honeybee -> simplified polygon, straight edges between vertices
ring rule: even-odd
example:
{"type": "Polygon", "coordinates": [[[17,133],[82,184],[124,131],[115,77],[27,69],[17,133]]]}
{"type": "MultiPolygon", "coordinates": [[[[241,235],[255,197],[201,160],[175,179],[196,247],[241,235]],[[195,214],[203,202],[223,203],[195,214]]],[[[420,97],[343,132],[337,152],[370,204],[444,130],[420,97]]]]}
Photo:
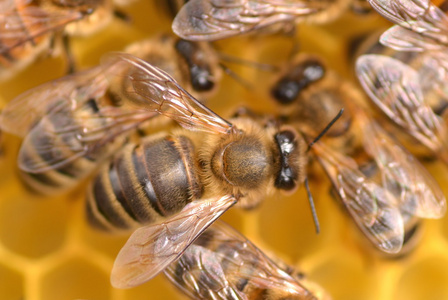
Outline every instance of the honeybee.
{"type": "Polygon", "coordinates": [[[113,17],[112,0],[51,0],[40,1],[20,0],[3,0],[0,9],[0,78],[7,78],[24,68],[39,56],[50,50],[58,39],[63,35],[88,35],[106,26],[113,17]]]}
{"type": "MultiPolygon", "coordinates": [[[[24,137],[18,157],[18,164],[27,185],[41,194],[55,194],[69,190],[94,171],[101,162],[122,146],[128,133],[143,123],[153,119],[157,114],[127,107],[109,91],[110,86],[106,76],[109,67],[97,67],[65,77],[41,85],[22,94],[9,103],[1,114],[0,127],[6,131],[24,137]]],[[[126,50],[140,56],[151,63],[165,69],[185,84],[192,92],[200,96],[212,93],[220,76],[220,69],[215,66],[214,56],[206,45],[180,40],[166,35],[162,35],[130,45],[126,50]]]]}
{"type": "Polygon", "coordinates": [[[446,108],[448,104],[448,87],[446,83],[448,79],[448,58],[447,54],[448,20],[445,12],[430,2],[418,3],[412,1],[404,3],[398,2],[394,4],[387,2],[370,1],[373,7],[389,20],[398,24],[392,27],[382,34],[380,38],[380,43],[395,50],[392,57],[377,55],[361,56],[358,60],[356,66],[357,75],[362,85],[375,104],[394,122],[447,163],[448,159],[446,113],[446,108]]]}
{"type": "Polygon", "coordinates": [[[448,57],[446,49],[448,45],[448,18],[443,10],[430,2],[405,1],[407,2],[398,1],[394,2],[386,1],[369,0],[370,4],[383,16],[387,19],[397,24],[389,29],[381,35],[380,42],[385,45],[399,51],[412,52],[419,52],[423,60],[428,60],[426,64],[436,68],[443,83],[447,80],[448,57]]]}
{"type": "MultiPolygon", "coordinates": [[[[359,228],[377,248],[387,253],[397,253],[401,251],[404,243],[411,244],[412,234],[416,234],[419,218],[441,218],[446,210],[446,200],[439,186],[422,165],[406,150],[383,130],[369,114],[361,92],[348,82],[341,79],[321,62],[322,67],[318,68],[319,58],[305,55],[298,55],[294,62],[290,64],[287,71],[306,70],[311,61],[314,69],[326,71],[319,80],[312,82],[302,90],[301,83],[306,75],[300,73],[296,76],[299,93],[296,101],[288,106],[289,113],[285,117],[287,122],[296,123],[306,135],[314,135],[331,115],[344,106],[348,112],[328,132],[323,140],[314,144],[311,148],[330,179],[337,194],[359,228]]],[[[285,94],[290,94],[286,91],[277,92],[272,95],[285,94]]],[[[290,86],[295,82],[290,77],[290,86]]],[[[283,99],[278,99],[279,103],[284,103],[283,99]]],[[[280,89],[277,85],[273,90],[280,89]]],[[[288,89],[288,84],[282,86],[288,89]]],[[[284,82],[282,78],[277,82],[284,82]]]]}
{"type": "Polygon", "coordinates": [[[446,121],[447,115],[446,111],[447,99],[438,93],[439,89],[434,89],[435,80],[431,82],[431,77],[425,77],[429,72],[418,72],[406,64],[394,58],[381,55],[370,54],[361,56],[357,61],[356,68],[358,78],[367,93],[373,101],[389,118],[422,144],[428,148],[447,164],[448,162],[448,127],[446,121]]]}
{"type": "Polygon", "coordinates": [[[163,34],[158,36],[135,43],[125,48],[125,53],[130,53],[163,70],[172,76],[177,82],[194,96],[202,100],[214,94],[222,77],[222,71],[217,53],[208,42],[195,42],[184,40],[167,34],[163,34]]]}
{"type": "MultiPolygon", "coordinates": [[[[201,234],[196,241],[191,244],[177,261],[167,266],[164,271],[167,278],[186,295],[193,299],[314,299],[327,300],[332,299],[324,290],[314,283],[310,283],[311,289],[288,273],[288,270],[279,266],[246,238],[227,224],[217,221],[201,234]]],[[[139,272],[129,273],[129,269],[125,268],[121,263],[132,260],[136,262],[140,259],[138,253],[129,249],[134,246],[133,236],[118,254],[111,276],[112,285],[118,288],[125,288],[141,284],[147,280],[145,275],[146,267],[141,261],[139,272]]]]}
{"type": "Polygon", "coordinates": [[[121,257],[128,261],[118,260],[117,265],[124,267],[120,273],[127,275],[121,278],[125,283],[132,274],[144,272],[145,280],[149,280],[181,256],[187,247],[211,224],[228,209],[237,203],[243,208],[249,209],[258,205],[264,197],[278,191],[291,193],[305,180],[306,146],[304,139],[291,127],[278,127],[274,122],[267,122],[263,125],[248,118],[236,118],[226,121],[191,96],[166,73],[131,55],[117,53],[105,57],[104,64],[116,66],[119,70],[108,72],[109,79],[117,95],[130,104],[150,112],[157,112],[174,120],[183,127],[168,134],[164,133],[146,137],[139,145],[131,145],[115,156],[109,165],[105,166],[92,183],[87,205],[87,215],[92,224],[104,229],[120,228],[125,229],[139,227],[133,234],[121,257]]]}
{"type": "Polygon", "coordinates": [[[179,36],[188,40],[205,40],[209,41],[222,39],[260,29],[275,24],[293,22],[302,22],[325,23],[337,18],[351,4],[351,0],[303,1],[265,1],[261,3],[257,0],[231,1],[189,0],[181,9],[175,18],[172,27],[173,31],[179,36]]]}

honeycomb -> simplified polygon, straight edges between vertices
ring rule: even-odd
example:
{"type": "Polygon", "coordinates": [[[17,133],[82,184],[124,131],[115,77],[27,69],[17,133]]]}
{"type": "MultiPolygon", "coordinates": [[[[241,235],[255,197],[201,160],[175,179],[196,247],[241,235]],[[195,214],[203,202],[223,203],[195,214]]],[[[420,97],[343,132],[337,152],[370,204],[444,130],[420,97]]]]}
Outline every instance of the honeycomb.
{"type": "MultiPolygon", "coordinates": [[[[249,212],[231,209],[222,218],[242,232],[261,248],[278,256],[307,274],[309,279],[320,284],[336,299],[388,300],[448,299],[448,219],[424,221],[421,241],[415,249],[402,257],[394,258],[385,257],[374,250],[335,201],[330,196],[330,184],[321,171],[311,175],[311,186],[321,224],[321,233],[316,236],[305,192],[302,188],[292,196],[276,196],[265,200],[259,209],[249,212]]],[[[92,300],[169,299],[185,299],[162,275],[137,288],[122,290],[111,288],[109,277],[115,256],[128,237],[96,232],[86,224],[84,213],[84,187],[63,196],[47,198],[32,194],[20,182],[15,161],[20,140],[4,133],[0,177],[0,300],[51,300],[86,299],[92,300]]],[[[122,49],[131,42],[162,32],[170,32],[170,18],[152,1],[139,0],[122,9],[133,18],[129,23],[114,19],[107,28],[91,36],[72,39],[73,51],[79,65],[83,68],[97,64],[103,53],[122,49]]],[[[343,76],[353,80],[353,59],[350,55],[350,42],[388,24],[374,13],[361,16],[348,12],[336,21],[322,26],[300,25],[294,35],[301,51],[321,54],[331,66],[343,76]]],[[[268,111],[275,108],[266,95],[267,91],[257,69],[231,63],[232,70],[248,81],[258,83],[251,88],[246,88],[228,76],[223,77],[220,92],[208,102],[210,107],[225,116],[238,104],[268,111]]],[[[216,43],[219,50],[250,61],[258,60],[269,63],[287,59],[293,46],[291,35],[239,37],[216,43]]],[[[0,102],[2,107],[14,97],[27,89],[64,74],[65,65],[61,57],[40,60],[7,82],[0,83],[0,102]]],[[[446,167],[435,161],[424,163],[448,195],[448,186],[442,184],[448,180],[446,167]]]]}

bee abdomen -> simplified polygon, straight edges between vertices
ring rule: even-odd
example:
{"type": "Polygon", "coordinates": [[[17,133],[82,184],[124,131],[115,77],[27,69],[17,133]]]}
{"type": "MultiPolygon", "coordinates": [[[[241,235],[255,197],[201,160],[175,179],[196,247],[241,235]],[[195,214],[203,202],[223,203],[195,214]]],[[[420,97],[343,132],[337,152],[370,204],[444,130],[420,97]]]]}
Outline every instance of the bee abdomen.
{"type": "Polygon", "coordinates": [[[120,228],[124,229],[131,228],[154,222],[178,212],[193,199],[198,199],[201,195],[202,189],[195,164],[193,145],[189,139],[183,136],[173,137],[169,136],[164,138],[154,139],[145,139],[141,145],[127,145],[113,160],[109,166],[104,166],[93,182],[89,191],[87,207],[88,218],[91,224],[102,229],[120,228]]]}
{"type": "MultiPolygon", "coordinates": [[[[35,173],[22,172],[22,177],[27,185],[33,190],[46,195],[59,193],[70,189],[77,185],[95,169],[100,161],[109,155],[117,147],[123,143],[123,138],[117,138],[102,147],[101,151],[92,151],[82,155],[87,146],[79,137],[80,133],[77,129],[82,127],[77,120],[77,118],[72,117],[69,112],[68,103],[61,102],[58,107],[49,108],[57,112],[49,114],[43,118],[36,124],[31,133],[26,136],[22,143],[19,154],[19,163],[26,169],[36,169],[35,173]],[[74,130],[55,134],[61,128],[74,128],[74,130]],[[68,116],[63,118],[64,115],[68,116]]],[[[97,108],[94,100],[89,100],[80,112],[90,115],[95,113],[97,108]]]]}

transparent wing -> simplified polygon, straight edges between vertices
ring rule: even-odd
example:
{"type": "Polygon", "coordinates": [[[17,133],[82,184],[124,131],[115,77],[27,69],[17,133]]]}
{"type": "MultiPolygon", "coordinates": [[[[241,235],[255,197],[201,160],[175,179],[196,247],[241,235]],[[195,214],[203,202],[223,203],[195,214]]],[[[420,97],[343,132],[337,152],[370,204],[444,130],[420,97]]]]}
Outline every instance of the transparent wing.
{"type": "Polygon", "coordinates": [[[133,129],[141,123],[158,115],[144,111],[124,111],[119,108],[109,107],[104,107],[97,111],[91,111],[91,105],[87,104],[74,112],[70,111],[63,107],[41,118],[37,124],[31,129],[22,142],[18,158],[18,165],[23,171],[31,173],[41,173],[63,167],[81,157],[86,157],[92,160],[102,160],[121,146],[124,141],[122,134],[133,129]]]}
{"type": "Polygon", "coordinates": [[[409,30],[398,25],[395,25],[390,28],[381,35],[380,39],[380,43],[386,46],[394,49],[400,51],[410,51],[414,52],[433,51],[439,51],[443,50],[447,47],[441,44],[436,40],[432,38],[422,35],[419,33],[409,30]]]}
{"type": "Polygon", "coordinates": [[[69,23],[83,18],[83,14],[74,10],[66,9],[44,9],[39,6],[31,5],[15,4],[17,6],[5,5],[4,10],[0,12],[0,39],[3,41],[0,45],[0,53],[6,53],[15,47],[19,46],[36,38],[50,32],[61,29],[69,23]]]}
{"type": "MultiPolygon", "coordinates": [[[[1,1],[0,2],[0,14],[3,14],[8,13],[8,12],[13,10],[15,6],[15,0],[3,0],[1,1]]],[[[31,1],[32,0],[27,0],[27,2],[31,1]]]]}
{"type": "Polygon", "coordinates": [[[398,24],[405,23],[410,20],[425,14],[431,4],[429,0],[412,0],[408,1],[404,0],[368,0],[368,1],[374,9],[384,17],[394,23],[398,24]]]}
{"type": "Polygon", "coordinates": [[[31,129],[42,117],[55,111],[60,111],[62,106],[67,110],[74,111],[85,104],[90,99],[98,99],[104,95],[108,87],[108,83],[102,72],[102,68],[94,68],[86,71],[66,76],[56,80],[51,81],[29,90],[23,93],[9,102],[3,110],[0,116],[0,127],[5,131],[22,137],[28,134],[31,129]]]}
{"type": "MultiPolygon", "coordinates": [[[[448,17],[438,7],[425,0],[421,1],[415,0],[368,0],[374,9],[378,11],[382,15],[394,23],[415,33],[413,39],[417,39],[416,36],[420,36],[420,44],[428,43],[428,47],[432,44],[437,43],[448,46],[448,17]]],[[[398,44],[406,42],[411,34],[398,29],[397,33],[401,33],[405,35],[389,34],[389,39],[394,39],[393,43],[398,44]],[[400,42],[403,38],[405,40],[400,42]]]]}
{"type": "Polygon", "coordinates": [[[294,279],[276,265],[252,243],[228,225],[220,221],[216,222],[193,243],[176,262],[168,266],[165,270],[165,274],[172,282],[193,299],[249,299],[242,291],[244,287],[243,283],[251,287],[246,290],[258,289],[271,291],[275,290],[284,291],[290,296],[301,297],[296,299],[313,299],[311,293],[302,286],[294,279]]]}
{"type": "Polygon", "coordinates": [[[106,66],[114,65],[106,74],[110,82],[111,89],[117,98],[121,98],[125,104],[149,111],[159,113],[171,118],[187,129],[216,133],[229,133],[232,128],[231,124],[220,117],[202,104],[181,87],[178,84],[174,79],[165,72],[132,55],[124,53],[112,53],[103,57],[102,64],[106,66]]]}
{"type": "Polygon", "coordinates": [[[145,111],[111,106],[105,95],[108,85],[101,68],[95,68],[90,70],[47,83],[33,89],[17,97],[5,107],[0,116],[0,127],[4,130],[24,137],[19,154],[18,161],[21,170],[32,173],[39,173],[62,167],[80,157],[88,155],[96,155],[104,150],[103,146],[108,144],[122,133],[132,129],[142,122],[156,116],[156,113],[145,111]]]}
{"type": "Polygon", "coordinates": [[[254,0],[191,0],[185,4],[174,19],[172,28],[177,35],[188,40],[213,40],[222,39],[254,30],[276,23],[295,19],[308,16],[319,12],[327,8],[334,3],[330,0],[320,1],[299,0],[295,1],[287,0],[264,0],[260,1],[254,0]]]}
{"type": "Polygon", "coordinates": [[[433,112],[431,107],[424,102],[424,98],[419,79],[419,74],[411,68],[398,60],[386,56],[376,55],[363,55],[357,60],[356,67],[357,75],[364,89],[375,103],[384,113],[396,123],[404,128],[413,136],[425,145],[437,153],[442,149],[446,152],[446,147],[447,143],[446,138],[447,135],[445,122],[433,112]]]}
{"type": "Polygon", "coordinates": [[[445,214],[446,208],[446,200],[444,195],[440,188],[434,179],[418,161],[415,157],[398,144],[377,124],[374,121],[359,117],[360,127],[363,131],[364,143],[365,150],[375,159],[381,171],[383,186],[389,190],[398,199],[401,210],[411,215],[423,218],[441,218],[445,214]]]}
{"type": "Polygon", "coordinates": [[[376,246],[383,251],[389,253],[396,253],[400,251],[403,244],[404,236],[404,228],[402,216],[398,206],[397,199],[385,188],[369,179],[360,172],[358,166],[354,160],[337,152],[320,142],[317,142],[312,148],[329,177],[342,201],[358,226],[371,241],[376,246]]]}
{"type": "Polygon", "coordinates": [[[220,198],[214,198],[195,201],[188,204],[180,213],[176,214],[163,223],[158,224],[154,224],[140,228],[135,231],[120,251],[116,259],[112,270],[111,279],[112,285],[117,288],[127,288],[139,285],[149,280],[155,276],[171,263],[180,257],[188,246],[212,223],[229,208],[237,202],[232,196],[225,196],[220,198]]]}

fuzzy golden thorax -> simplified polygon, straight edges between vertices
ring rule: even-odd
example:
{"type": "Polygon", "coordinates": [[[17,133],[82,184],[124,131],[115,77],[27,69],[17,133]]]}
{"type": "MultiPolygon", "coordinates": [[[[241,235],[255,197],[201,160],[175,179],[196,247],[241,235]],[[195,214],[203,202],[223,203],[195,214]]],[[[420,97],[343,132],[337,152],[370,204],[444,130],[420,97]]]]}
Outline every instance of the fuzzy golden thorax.
{"type": "MultiPolygon", "coordinates": [[[[223,135],[208,135],[201,148],[200,157],[206,193],[217,194],[232,194],[238,199],[241,206],[245,208],[252,208],[259,204],[262,199],[273,193],[275,189],[284,189],[275,185],[278,177],[284,168],[285,159],[281,155],[281,150],[276,139],[277,128],[271,127],[264,128],[252,120],[241,118],[231,120],[237,130],[229,134],[223,135]]],[[[298,158],[304,151],[302,145],[295,148],[287,160],[297,177],[297,182],[301,176],[305,163],[298,158]]]]}

